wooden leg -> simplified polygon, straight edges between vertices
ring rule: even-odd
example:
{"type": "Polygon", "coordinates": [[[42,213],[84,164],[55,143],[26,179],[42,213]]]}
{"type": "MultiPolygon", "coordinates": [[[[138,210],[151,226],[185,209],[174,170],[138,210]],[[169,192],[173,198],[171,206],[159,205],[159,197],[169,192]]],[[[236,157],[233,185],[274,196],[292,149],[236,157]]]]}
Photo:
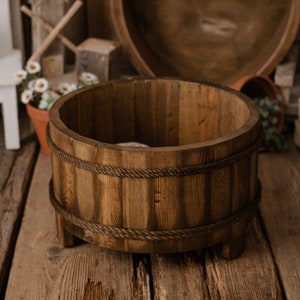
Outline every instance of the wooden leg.
{"type": "Polygon", "coordinates": [[[74,246],[75,240],[74,241],[74,236],[64,228],[62,219],[60,215],[56,213],[56,214],[57,234],[60,241],[64,247],[69,247],[74,246]]]}
{"type": "Polygon", "coordinates": [[[241,235],[231,239],[230,241],[223,243],[221,251],[221,256],[226,259],[231,260],[229,259],[234,259],[241,255],[244,250],[245,246],[245,235],[241,235]]]}

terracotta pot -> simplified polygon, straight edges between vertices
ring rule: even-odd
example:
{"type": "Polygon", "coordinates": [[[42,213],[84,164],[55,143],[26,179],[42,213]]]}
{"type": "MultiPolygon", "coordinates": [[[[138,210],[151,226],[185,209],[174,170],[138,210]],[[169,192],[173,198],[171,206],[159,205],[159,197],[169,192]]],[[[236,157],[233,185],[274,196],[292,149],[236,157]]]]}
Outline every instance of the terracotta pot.
{"type": "MultiPolygon", "coordinates": [[[[241,78],[233,84],[230,87],[245,94],[251,98],[260,98],[267,97],[271,99],[275,99],[279,96],[281,96],[281,93],[279,89],[275,84],[268,76],[264,75],[248,75],[241,78]]],[[[279,121],[277,127],[278,132],[281,133],[284,127],[285,107],[284,103],[282,101],[281,113],[279,117],[279,121]]]]}
{"type": "Polygon", "coordinates": [[[47,110],[42,110],[35,107],[27,103],[26,107],[27,113],[31,119],[32,122],[41,148],[42,152],[47,155],[51,155],[51,152],[48,146],[46,138],[46,127],[49,121],[49,111],[47,110]]]}

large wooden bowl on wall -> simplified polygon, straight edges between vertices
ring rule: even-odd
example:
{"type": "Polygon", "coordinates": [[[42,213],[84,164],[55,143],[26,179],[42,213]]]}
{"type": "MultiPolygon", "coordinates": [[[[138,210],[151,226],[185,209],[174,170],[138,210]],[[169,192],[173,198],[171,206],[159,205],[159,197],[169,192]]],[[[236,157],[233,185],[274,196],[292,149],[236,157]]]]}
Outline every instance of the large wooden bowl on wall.
{"type": "Polygon", "coordinates": [[[152,76],[174,76],[192,80],[202,80],[229,85],[245,75],[250,74],[269,74],[286,54],[297,33],[299,18],[299,0],[278,0],[274,1],[264,0],[212,0],[208,1],[194,0],[109,0],[109,9],[116,36],[124,47],[137,70],[143,75],[152,76]]]}

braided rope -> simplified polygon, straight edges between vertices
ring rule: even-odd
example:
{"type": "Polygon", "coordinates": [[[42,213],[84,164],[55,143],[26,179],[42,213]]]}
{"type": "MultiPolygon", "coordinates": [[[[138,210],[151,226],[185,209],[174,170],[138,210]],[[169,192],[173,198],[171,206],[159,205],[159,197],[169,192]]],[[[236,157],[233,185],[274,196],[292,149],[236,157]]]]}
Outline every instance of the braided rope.
{"type": "Polygon", "coordinates": [[[74,225],[94,233],[106,234],[115,238],[149,241],[174,240],[186,238],[190,238],[207,234],[224,228],[238,222],[243,218],[250,217],[254,215],[261,197],[261,188],[259,180],[256,193],[253,199],[246,207],[226,218],[221,219],[213,223],[206,225],[191,228],[159,231],[143,230],[137,230],[121,228],[113,226],[102,225],[78,216],[58,202],[54,195],[52,179],[49,184],[49,190],[50,200],[57,213],[61,215],[66,221],[71,223],[74,225]]]}
{"type": "Polygon", "coordinates": [[[262,141],[262,134],[260,134],[254,143],[242,151],[240,152],[216,161],[199,165],[175,167],[156,169],[130,169],[108,165],[104,165],[84,160],[72,155],[57,147],[50,137],[50,130],[48,124],[46,131],[48,145],[49,145],[52,152],[54,154],[59,158],[72,165],[78,168],[87,170],[95,174],[100,174],[123,178],[144,178],[175,177],[205,173],[205,172],[221,168],[229,165],[240,160],[248,155],[252,152],[258,149],[262,141]]]}

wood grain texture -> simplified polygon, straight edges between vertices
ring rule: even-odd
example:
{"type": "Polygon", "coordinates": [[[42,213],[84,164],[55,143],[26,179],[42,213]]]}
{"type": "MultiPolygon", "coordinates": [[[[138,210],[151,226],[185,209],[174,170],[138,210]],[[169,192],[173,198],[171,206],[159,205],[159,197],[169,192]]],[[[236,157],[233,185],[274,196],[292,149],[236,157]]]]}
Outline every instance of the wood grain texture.
{"type": "Polygon", "coordinates": [[[276,260],[278,269],[286,295],[287,299],[298,299],[300,292],[300,216],[299,218],[300,204],[299,200],[300,190],[299,181],[300,175],[299,168],[300,164],[299,151],[293,143],[290,143],[290,149],[284,153],[265,154],[260,156],[259,173],[263,187],[263,193],[260,208],[274,257],[276,260]]]}
{"type": "Polygon", "coordinates": [[[280,286],[280,280],[277,275],[277,270],[267,240],[263,233],[261,225],[257,218],[255,218],[249,229],[249,233],[246,240],[246,248],[242,255],[237,259],[230,261],[221,260],[215,252],[212,256],[208,253],[205,263],[207,275],[207,282],[210,293],[211,299],[272,299],[284,299],[284,293],[282,293],[280,286]]]}
{"type": "Polygon", "coordinates": [[[20,125],[22,129],[21,138],[21,149],[17,151],[13,151],[5,150],[3,136],[3,125],[0,121],[0,207],[0,290],[0,299],[3,295],[8,277],[14,249],[21,222],[21,219],[23,212],[30,183],[32,170],[36,159],[37,142],[34,138],[33,133],[29,125],[29,121],[24,114],[24,110],[21,110],[20,115],[20,125]]]}
{"type": "Polygon", "coordinates": [[[260,223],[257,219],[251,225],[247,239],[245,252],[237,259],[230,261],[220,259],[216,252],[211,250],[203,252],[187,252],[183,254],[161,255],[151,255],[151,266],[154,290],[154,299],[216,299],[283,299],[283,296],[271,252],[263,234],[260,223]]]}
{"type": "Polygon", "coordinates": [[[260,209],[263,226],[260,218],[256,218],[249,228],[244,253],[237,259],[229,261],[220,258],[215,250],[211,249],[174,254],[134,255],[107,250],[88,244],[78,244],[72,248],[63,249],[56,236],[55,215],[48,198],[48,181],[51,176],[51,165],[49,157],[40,154],[36,167],[27,201],[25,213],[17,244],[5,299],[11,300],[20,299],[28,300],[35,299],[121,299],[140,299],[179,299],[218,299],[297,299],[299,294],[299,230],[297,226],[299,166],[300,160],[299,152],[295,147],[286,152],[260,154],[259,173],[263,188],[263,196],[260,209]]]}
{"type": "Polygon", "coordinates": [[[77,47],[76,64],[76,70],[78,75],[84,72],[90,72],[94,74],[98,77],[100,81],[106,81],[112,79],[116,79],[122,76],[120,67],[121,63],[121,49],[119,43],[109,40],[99,39],[93,38],[89,38],[84,41],[77,47]]]}
{"type": "Polygon", "coordinates": [[[243,1],[233,0],[229,1],[215,0],[210,2],[195,0],[183,1],[179,0],[155,1],[151,0],[142,1],[108,0],[111,18],[118,40],[125,48],[132,62],[141,74],[148,76],[175,76],[195,80],[204,80],[226,84],[231,84],[241,77],[250,74],[269,74],[283,57],[288,50],[297,33],[299,18],[299,0],[279,0],[272,4],[267,0],[243,1]]]}
{"type": "Polygon", "coordinates": [[[54,211],[49,201],[48,194],[48,185],[51,174],[50,158],[40,153],[29,194],[21,231],[17,245],[5,299],[129,299],[151,299],[147,297],[137,297],[136,294],[141,293],[149,294],[149,286],[147,289],[147,276],[143,274],[143,266],[138,263],[134,272],[131,255],[118,252],[108,251],[95,246],[86,244],[68,249],[62,248],[56,237],[55,218],[54,211]]]}
{"type": "MultiPolygon", "coordinates": [[[[260,128],[258,110],[252,100],[231,90],[217,86],[165,78],[151,79],[117,80],[98,84],[67,95],[52,107],[50,114],[50,136],[55,145],[73,157],[102,166],[107,166],[124,169],[125,174],[139,170],[144,173],[150,170],[162,170],[187,168],[214,163],[240,153],[258,140],[260,128]],[[139,142],[151,146],[146,148],[120,146],[114,144],[131,141],[139,142]]],[[[78,165],[74,167],[59,156],[58,152],[53,151],[53,186],[56,199],[73,213],[97,224],[113,227],[135,230],[157,231],[193,228],[217,222],[237,213],[253,201],[257,185],[256,149],[251,149],[250,153],[238,159],[229,160],[228,164],[217,169],[211,168],[204,173],[195,174],[181,173],[179,177],[171,174],[161,175],[155,178],[144,176],[138,178],[113,174],[98,173],[78,165]]],[[[175,239],[146,239],[112,234],[96,231],[90,227],[67,224],[68,228],[74,235],[90,242],[94,242],[102,246],[117,250],[142,253],[173,252],[198,249],[202,247],[228,241],[223,255],[235,257],[242,250],[244,230],[247,220],[243,215],[234,226],[228,224],[210,234],[209,230],[201,236],[187,236],[175,239]],[[233,245],[238,245],[235,252],[229,252],[233,245]]],[[[65,220],[69,223],[75,224],[72,220],[65,220]]]]}

